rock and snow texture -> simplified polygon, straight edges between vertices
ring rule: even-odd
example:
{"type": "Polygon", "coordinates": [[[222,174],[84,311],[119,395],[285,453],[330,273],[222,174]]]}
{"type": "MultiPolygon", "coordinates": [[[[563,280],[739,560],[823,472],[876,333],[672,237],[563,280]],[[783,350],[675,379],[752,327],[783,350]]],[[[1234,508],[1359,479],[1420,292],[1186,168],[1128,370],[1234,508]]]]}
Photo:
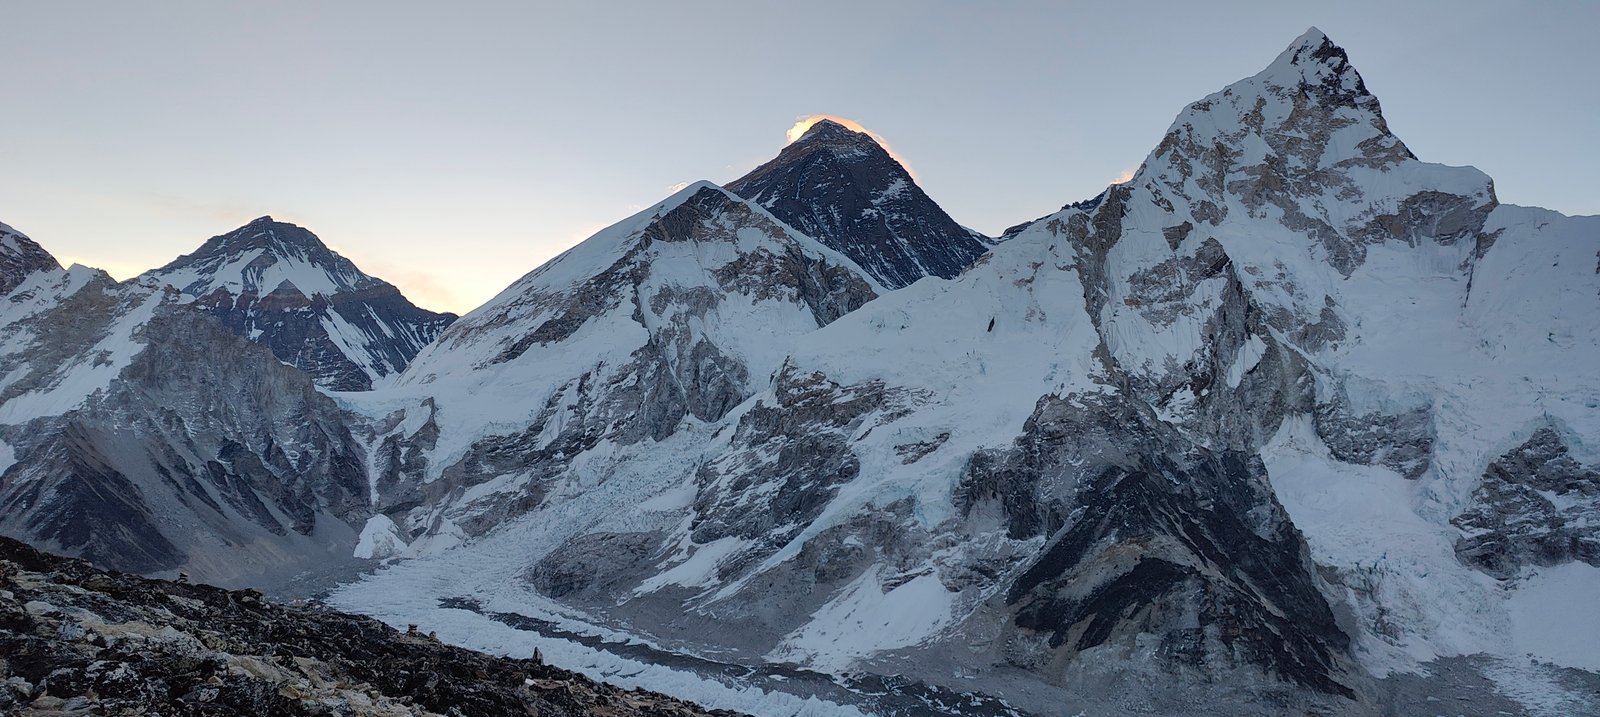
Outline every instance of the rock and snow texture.
{"type": "Polygon", "coordinates": [[[59,262],[48,252],[30,238],[6,224],[0,222],[0,295],[7,294],[34,273],[61,269],[59,262]]]}
{"type": "Polygon", "coordinates": [[[410,514],[393,516],[409,536],[426,530],[431,537],[480,534],[540,503],[549,492],[570,489],[564,480],[582,474],[599,481],[612,463],[629,459],[670,462],[656,446],[683,432],[698,435],[763,386],[796,339],[872,300],[882,289],[848,259],[795,232],[758,207],[708,182],[687,186],[668,200],[606,229],[519,280],[487,304],[458,321],[420,355],[392,389],[346,400],[373,416],[374,489],[386,505],[410,514]]]}
{"type": "Polygon", "coordinates": [[[435,314],[412,305],[393,285],[361,272],[352,262],[327,248],[314,234],[300,227],[262,217],[238,229],[210,239],[196,251],[147,274],[143,277],[175,287],[184,298],[221,321],[230,331],[270,348],[279,359],[310,374],[321,387],[342,391],[366,390],[385,378],[398,373],[455,318],[452,314],[435,314]]]}
{"type": "Polygon", "coordinates": [[[1334,588],[1357,615],[1358,657],[1378,675],[1436,657],[1478,653],[1521,656],[1506,640],[1506,602],[1516,602],[1517,574],[1589,555],[1581,517],[1592,501],[1591,456],[1569,456],[1555,436],[1592,437],[1600,430],[1600,327],[1592,319],[1600,305],[1595,267],[1600,221],[1498,204],[1490,180],[1477,170],[1422,163],[1386,128],[1378,106],[1342,50],[1312,30],[1262,73],[1194,104],[1183,113],[1131,183],[1111,189],[1096,218],[1121,224],[1118,242],[1084,245],[1085,279],[1104,300],[1095,310],[1111,358],[1127,369],[1132,389],[1168,421],[1208,444],[1262,451],[1281,499],[1334,588]],[[1326,489],[1354,514],[1346,526],[1317,514],[1326,489]],[[1317,438],[1309,458],[1293,455],[1306,441],[1273,441],[1303,421],[1317,438]],[[1530,530],[1544,510],[1569,522],[1530,530]],[[1378,519],[1398,503],[1415,520],[1378,519]],[[1231,373],[1243,360],[1253,364],[1232,386],[1231,373]],[[1271,469],[1287,460],[1298,475],[1271,469]]]}
{"type": "Polygon", "coordinates": [[[34,271],[0,300],[0,437],[7,460],[0,475],[0,531],[130,572],[161,572],[182,568],[199,578],[229,584],[274,582],[316,565],[347,561],[369,503],[363,448],[354,440],[341,410],[302,371],[281,362],[268,350],[230,332],[214,318],[148,277],[120,283],[98,270],[77,266],[34,271]]]}
{"type": "Polygon", "coordinates": [[[5,326],[0,365],[8,379],[0,394],[0,435],[14,459],[0,476],[0,531],[123,570],[151,573],[183,568],[202,579],[230,584],[263,582],[300,572],[312,563],[346,559],[368,505],[363,455],[337,406],[303,372],[279,362],[268,350],[229,333],[211,318],[142,283],[118,284],[102,273],[76,268],[34,286],[25,284],[4,300],[36,310],[5,326]],[[28,304],[53,290],[43,309],[28,304]]]}
{"type": "MultiPolygon", "coordinates": [[[[1436,695],[1482,710],[1553,714],[1595,713],[1597,621],[1582,611],[1600,587],[1595,535],[1600,393],[1600,219],[1501,205],[1482,172],[1420,162],[1392,132],[1344,51],[1313,29],[1263,71],[1186,107],[1130,182],[1009,232],[1004,242],[911,239],[938,214],[871,140],[824,123],[727,191],[701,182],[574,247],[445,330],[394,380],[329,404],[299,372],[240,340],[230,369],[172,349],[147,355],[141,337],[194,304],[194,290],[137,293],[88,270],[34,272],[7,297],[0,332],[1,500],[22,500],[28,485],[65,486],[41,456],[76,446],[29,419],[79,420],[94,449],[61,454],[122,476],[169,473],[203,455],[223,474],[202,492],[260,529],[298,535],[307,506],[345,552],[400,561],[335,595],[340,605],[426,625],[485,649],[523,649],[535,631],[597,672],[748,705],[729,675],[758,675],[772,714],[1009,714],[1427,714],[1436,695]],[[197,367],[196,387],[280,369],[260,402],[264,426],[190,397],[215,394],[158,380],[150,360],[197,367]],[[155,444],[184,458],[136,464],[155,444]],[[132,449],[121,427],[164,439],[132,449]],[[646,669],[633,655],[672,663],[646,669]]],[[[272,293],[266,268],[231,271],[272,293]]],[[[134,480],[179,501],[202,493],[134,480]]],[[[146,528],[92,533],[94,546],[146,528]]]]}
{"type": "Polygon", "coordinates": [[[926,276],[953,278],[989,249],[993,241],[956,223],[922,191],[907,171],[867,134],[853,131],[830,120],[821,120],[780,152],[779,156],[729,184],[727,189],[759,204],[790,226],[851,258],[886,287],[895,290],[926,276]]]}
{"type": "MultiPolygon", "coordinates": [[[[730,373],[719,360],[645,374],[509,381],[488,374],[538,347],[539,367],[627,365],[660,313],[636,280],[603,279],[607,292],[529,291],[530,282],[586,287],[559,267],[582,260],[584,278],[626,264],[624,250],[580,246],[447,333],[401,381],[416,393],[361,408],[388,421],[390,464],[418,472],[423,503],[397,524],[435,534],[406,548],[416,558],[343,592],[343,604],[380,603],[393,619],[430,620],[427,599],[400,607],[385,595],[418,588],[624,630],[652,643],[729,660],[897,675],[931,685],[985,685],[1024,710],[1162,711],[1176,713],[1409,712],[1443,682],[1411,682],[1414,671],[1472,670],[1499,705],[1593,705],[1564,668],[1592,669],[1594,634],[1543,630],[1538,606],[1575,604],[1592,579],[1593,437],[1600,431],[1599,220],[1500,205],[1482,172],[1419,162],[1393,133],[1343,50],[1312,30],[1264,70],[1186,108],[1131,181],[1020,228],[954,280],[916,282],[791,341],[747,370],[711,411],[674,410],[676,430],[637,409],[624,421],[576,416],[595,392],[681,390],[730,373]],[[447,547],[487,528],[437,530],[450,505],[502,516],[480,540],[447,547]],[[439,388],[441,395],[528,396],[515,402],[434,399],[424,388],[466,373],[476,389],[439,388]],[[446,436],[474,422],[491,441],[446,436]],[[640,337],[619,351],[617,324],[640,337]]],[[[729,186],[805,233],[833,231],[755,188],[759,178],[832,159],[801,140],[773,165],[729,186]]],[[[889,286],[898,282],[861,249],[837,246],[889,286]]]]}

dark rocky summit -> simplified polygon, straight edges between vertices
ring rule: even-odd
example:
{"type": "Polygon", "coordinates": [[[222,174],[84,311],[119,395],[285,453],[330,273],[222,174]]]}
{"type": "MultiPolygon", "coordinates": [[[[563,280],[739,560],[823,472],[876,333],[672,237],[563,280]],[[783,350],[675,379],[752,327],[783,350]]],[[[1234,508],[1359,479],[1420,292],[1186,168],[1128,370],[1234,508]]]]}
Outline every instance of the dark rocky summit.
{"type": "Polygon", "coordinates": [[[853,131],[828,119],[815,123],[801,138],[783,149],[779,156],[727,185],[728,189],[765,207],[782,221],[852,259],[887,288],[900,288],[928,275],[952,279],[988,250],[993,241],[954,222],[916,183],[909,173],[867,134],[853,131]]]}
{"type": "Polygon", "coordinates": [[[145,275],[172,285],[234,333],[271,348],[279,360],[308,372],[321,387],[337,390],[369,390],[376,379],[402,371],[416,354],[457,317],[417,308],[391,284],[362,272],[348,259],[330,250],[313,232],[264,216],[231,232],[211,238],[197,250],[145,275]]]}
{"type": "Polygon", "coordinates": [[[86,562],[44,554],[16,541],[0,537],[0,714],[37,715],[578,715],[686,717],[734,713],[708,710],[663,695],[609,686],[532,659],[497,657],[445,645],[430,636],[400,632],[373,619],[337,613],[312,604],[286,605],[265,600],[258,592],[148,579],[97,570],[86,562]]]}

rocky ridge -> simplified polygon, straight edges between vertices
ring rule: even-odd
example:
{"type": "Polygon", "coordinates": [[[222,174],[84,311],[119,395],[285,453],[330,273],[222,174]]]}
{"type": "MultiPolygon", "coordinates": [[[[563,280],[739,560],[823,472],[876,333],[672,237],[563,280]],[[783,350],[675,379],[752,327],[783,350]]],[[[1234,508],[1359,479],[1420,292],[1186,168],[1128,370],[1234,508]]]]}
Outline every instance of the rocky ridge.
{"type": "Polygon", "coordinates": [[[39,245],[22,233],[0,222],[0,295],[8,293],[22,283],[27,277],[36,272],[57,270],[61,268],[59,262],[39,245]]]}
{"type": "Polygon", "coordinates": [[[882,288],[844,257],[789,229],[757,206],[704,181],[594,236],[523,278],[485,305],[457,322],[418,357],[394,390],[350,402],[370,415],[377,491],[386,499],[385,516],[370,527],[398,548],[418,537],[479,535],[532,507],[562,485],[584,453],[612,456],[586,466],[604,475],[616,469],[607,464],[662,455],[654,446],[681,436],[697,436],[756,391],[777,366],[792,339],[831,322],[873,299],[882,288]],[[489,392],[522,397],[516,402],[490,406],[481,398],[489,392]]]}
{"type": "MultiPolygon", "coordinates": [[[[1588,635],[1600,627],[1575,605],[1596,592],[1592,434],[1600,424],[1595,254],[1600,220],[1501,204],[1481,171],[1423,163],[1389,130],[1380,106],[1342,48],[1312,29],[1262,71],[1186,107],[1129,182],[1023,226],[948,280],[930,279],[892,227],[844,222],[888,195],[870,138],[823,124],[728,191],[701,182],[572,248],[448,329],[391,384],[339,397],[337,420],[304,381],[273,380],[272,419],[332,430],[272,436],[235,415],[215,425],[234,445],[194,439],[215,487],[196,482],[229,519],[399,562],[332,595],[339,605],[485,646],[552,625],[592,669],[648,673],[673,689],[750,700],[749,684],[718,692],[741,674],[871,674],[930,695],[989,694],[982,713],[1381,714],[1417,712],[1417,697],[1472,696],[1471,710],[1564,714],[1594,711],[1585,671],[1600,673],[1588,635]],[[606,655],[604,644],[634,642],[708,671],[698,675],[606,655]],[[1571,629],[1546,630],[1554,608],[1571,629]],[[365,465],[364,485],[339,467],[365,465]]],[[[90,438],[129,424],[171,446],[217,411],[209,399],[256,364],[163,392],[120,337],[194,310],[184,292],[140,293],[79,270],[35,273],[7,298],[0,367],[18,373],[0,413],[34,416],[65,387],[105,417],[90,438]],[[161,427],[139,417],[164,403],[180,406],[161,427]],[[35,341],[47,329],[71,340],[35,341]]],[[[99,440],[71,470],[107,465],[128,476],[155,450],[99,440]]],[[[21,463],[48,459],[32,442],[53,423],[7,433],[21,463]]],[[[775,677],[759,687],[766,706],[812,695],[775,677]]],[[[843,683],[810,712],[851,714],[851,691],[843,683]]],[[[0,496],[29,484],[15,465],[0,478],[0,496]]],[[[938,699],[938,713],[963,714],[962,701],[938,699]]]]}
{"type": "Polygon", "coordinates": [[[153,580],[95,569],[83,561],[47,555],[11,539],[0,538],[0,713],[21,715],[254,714],[293,715],[491,715],[689,717],[735,713],[705,710],[659,694],[612,687],[531,658],[497,657],[443,644],[427,634],[400,632],[372,619],[335,612],[314,603],[286,604],[270,601],[254,590],[228,591],[205,585],[153,580]]]}

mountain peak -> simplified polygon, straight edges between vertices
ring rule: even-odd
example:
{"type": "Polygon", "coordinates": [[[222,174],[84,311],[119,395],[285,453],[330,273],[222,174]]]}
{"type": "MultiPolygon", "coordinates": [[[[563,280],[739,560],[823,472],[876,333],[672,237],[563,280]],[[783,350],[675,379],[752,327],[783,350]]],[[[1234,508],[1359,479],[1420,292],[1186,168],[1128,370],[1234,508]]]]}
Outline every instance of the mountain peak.
{"type": "Polygon", "coordinates": [[[854,130],[835,120],[825,118],[819,120],[806,129],[796,142],[826,141],[831,142],[843,141],[858,142],[869,142],[875,145],[879,144],[868,132],[854,130]]]}
{"type": "Polygon", "coordinates": [[[308,372],[318,385],[336,390],[367,390],[377,379],[401,371],[420,349],[456,317],[452,314],[435,314],[412,305],[393,285],[367,274],[304,227],[262,216],[232,231],[210,238],[198,249],[144,275],[176,289],[192,304],[221,321],[230,331],[270,348],[279,359],[308,372]]]}
{"type": "Polygon", "coordinates": [[[789,132],[792,141],[773,159],[725,186],[730,191],[763,207],[785,223],[850,258],[887,288],[899,288],[926,276],[955,277],[988,249],[992,241],[960,226],[922,191],[911,172],[870,132],[850,121],[814,116],[796,124],[789,132]]]}
{"type": "Polygon", "coordinates": [[[375,287],[384,283],[363,273],[346,258],[333,251],[312,232],[302,227],[263,216],[233,230],[210,238],[194,252],[180,257],[148,274],[193,296],[203,296],[219,288],[227,288],[230,293],[247,292],[262,297],[288,284],[307,297],[318,294],[329,296],[342,292],[375,287]]]}
{"type": "Polygon", "coordinates": [[[1291,43],[1291,48],[1296,47],[1315,47],[1325,44],[1331,44],[1326,34],[1315,26],[1311,26],[1291,43]]]}
{"type": "Polygon", "coordinates": [[[1282,87],[1304,86],[1318,89],[1325,98],[1339,99],[1348,103],[1362,104],[1361,99],[1371,97],[1361,77],[1349,60],[1347,53],[1318,28],[1312,27],[1295,39],[1257,78],[1282,87]]]}
{"type": "Polygon", "coordinates": [[[231,231],[210,238],[194,253],[180,257],[160,271],[199,260],[225,255],[236,255],[258,249],[264,254],[279,255],[295,255],[318,263],[343,258],[332,252],[320,238],[310,231],[292,223],[277,221],[269,215],[264,215],[231,231]]]}

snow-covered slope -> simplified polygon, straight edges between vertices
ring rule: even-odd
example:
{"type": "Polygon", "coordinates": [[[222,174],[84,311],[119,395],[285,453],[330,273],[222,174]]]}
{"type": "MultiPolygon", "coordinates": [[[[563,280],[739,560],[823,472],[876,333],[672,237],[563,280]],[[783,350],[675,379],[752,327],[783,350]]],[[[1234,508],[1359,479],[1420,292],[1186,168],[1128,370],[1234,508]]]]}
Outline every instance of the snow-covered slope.
{"type": "Polygon", "coordinates": [[[535,506],[548,494],[573,489],[569,481],[631,456],[667,460],[655,447],[682,432],[698,434],[760,388],[796,338],[857,308],[882,290],[849,260],[786,227],[757,206],[702,181],[683,189],[667,200],[605,230],[523,277],[482,307],[457,322],[419,355],[393,389],[345,399],[374,418],[374,493],[392,508],[390,517],[406,536],[427,532],[430,546],[461,533],[477,535],[535,506]]]}
{"type": "Polygon", "coordinates": [[[175,287],[184,298],[221,321],[230,331],[270,348],[280,360],[309,372],[320,386],[335,390],[368,390],[377,382],[402,371],[412,358],[456,317],[452,314],[438,314],[415,307],[392,285],[361,272],[352,262],[327,248],[314,234],[298,226],[262,217],[234,231],[211,238],[195,252],[145,274],[144,278],[175,287]]]}
{"type": "MultiPolygon", "coordinates": [[[[538,345],[542,365],[617,356],[614,330],[579,340],[591,317],[638,292],[515,302],[510,291],[473,323],[496,340],[462,355],[483,379],[470,394],[528,397],[479,414],[519,427],[536,408],[552,418],[534,427],[561,462],[533,462],[498,443],[473,465],[486,486],[529,485],[517,517],[442,555],[411,560],[341,592],[340,602],[400,621],[440,620],[466,641],[502,639],[507,614],[519,614],[727,664],[796,664],[837,674],[895,675],[896,685],[987,692],[1035,713],[1421,714],[1438,695],[1500,709],[1592,711],[1593,654],[1592,620],[1561,632],[1530,616],[1542,606],[1575,605],[1594,587],[1594,436],[1600,435],[1597,220],[1500,205],[1482,172],[1422,163],[1392,133],[1345,53],[1313,29],[1262,72],[1187,107],[1132,180],[1021,228],[954,281],[926,280],[889,294],[771,354],[769,381],[747,376],[748,391],[630,451],[614,442],[551,442],[570,383],[491,379],[495,358],[538,345]],[[439,598],[471,598],[477,617],[437,609],[439,598]]],[[[414,403],[461,370],[422,370],[426,356],[409,373],[414,403]]],[[[436,439],[457,421],[439,409],[434,452],[454,456],[463,441],[436,439]]],[[[621,261],[622,252],[575,249],[590,268],[621,261]]],[[[883,693],[861,690],[852,703],[885,706],[883,693]]],[[[448,334],[433,350],[454,353],[448,334]]]]}
{"type": "Polygon", "coordinates": [[[1481,171],[1423,163],[1396,137],[1344,51],[1312,29],[1263,71],[1186,107],[1131,180],[1016,229],[984,256],[912,241],[899,221],[941,216],[869,140],[825,123],[730,189],[699,183],[573,247],[445,330],[395,380],[329,400],[301,373],[199,315],[207,297],[359,295],[363,280],[325,261],[294,262],[279,229],[243,230],[161,275],[122,285],[83,267],[31,272],[0,304],[0,459],[0,529],[148,569],[183,561],[221,567],[232,554],[293,567],[335,551],[400,561],[336,593],[336,603],[487,649],[561,653],[597,675],[764,714],[1436,714],[1441,700],[1453,711],[1583,715],[1600,711],[1600,626],[1589,610],[1600,576],[1600,219],[1501,205],[1481,171]]]}
{"type": "MultiPolygon", "coordinates": [[[[1523,578],[1575,559],[1597,564],[1593,534],[1563,524],[1582,525],[1600,487],[1575,459],[1510,461],[1500,457],[1515,449],[1554,457],[1600,434],[1600,327],[1593,320],[1600,298],[1594,263],[1600,246],[1600,220],[1498,205],[1489,179],[1477,170],[1421,163],[1387,129],[1377,105],[1342,50],[1312,30],[1262,73],[1189,107],[1129,185],[1112,189],[1106,205],[1121,207],[1121,232],[1115,243],[1081,242],[1107,348],[1145,402],[1174,424],[1207,443],[1262,451],[1281,499],[1326,567],[1335,601],[1347,601],[1360,619],[1358,656],[1378,675],[1441,655],[1524,653],[1506,619],[1523,578]],[[1528,485],[1529,501],[1507,497],[1499,484],[1528,485]],[[1547,508],[1558,518],[1528,522],[1520,513],[1547,508]],[[1539,496],[1539,477],[1553,473],[1568,477],[1544,487],[1550,499],[1539,496]]],[[[1534,654],[1552,660],[1562,649],[1534,654]]]]}
{"type": "Polygon", "coordinates": [[[727,185],[728,190],[759,203],[782,221],[852,259],[885,286],[895,290],[926,276],[955,277],[993,244],[992,240],[957,224],[923,192],[908,172],[866,133],[853,131],[829,119],[814,124],[775,158],[727,185]]]}

